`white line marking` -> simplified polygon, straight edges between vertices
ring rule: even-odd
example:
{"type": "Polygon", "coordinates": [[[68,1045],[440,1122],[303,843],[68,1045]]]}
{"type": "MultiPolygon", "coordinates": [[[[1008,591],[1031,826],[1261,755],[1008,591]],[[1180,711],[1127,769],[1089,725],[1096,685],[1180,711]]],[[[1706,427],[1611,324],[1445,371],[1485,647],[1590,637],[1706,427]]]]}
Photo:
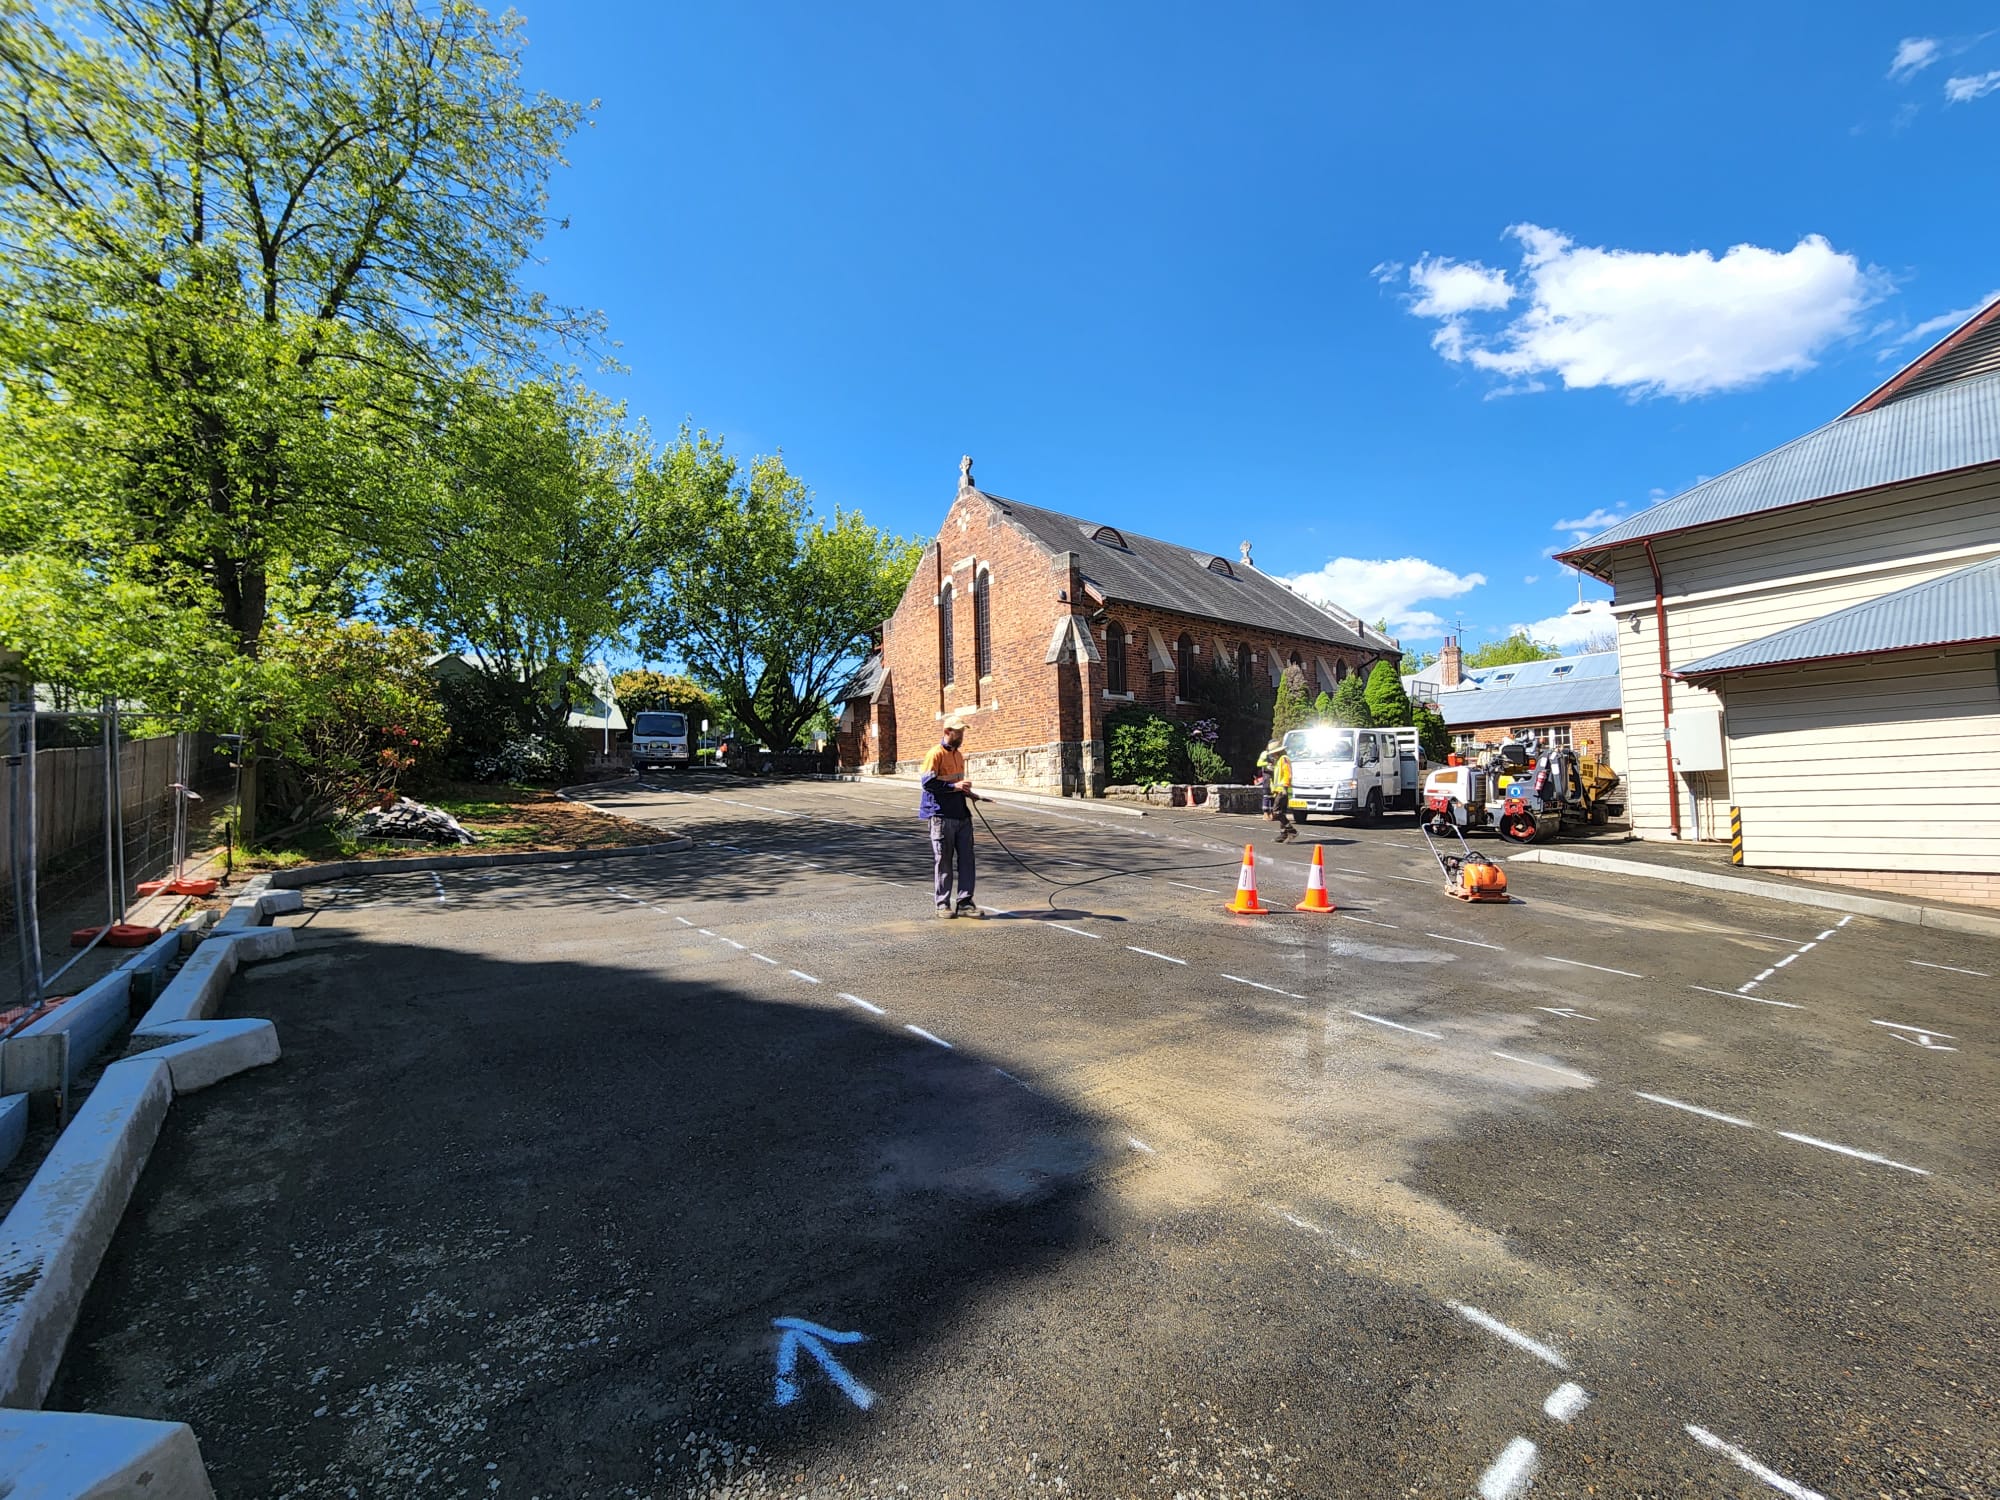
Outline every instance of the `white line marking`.
{"type": "Polygon", "coordinates": [[[1853,919],[1853,915],[1849,915],[1842,918],[1836,925],[1836,929],[1843,928],[1847,926],[1853,919]]]}
{"type": "Polygon", "coordinates": [[[1587,1085],[1594,1085],[1595,1079],[1581,1073],[1556,1066],[1538,1062],[1499,1050],[1492,1050],[1490,1055],[1523,1065],[1544,1070],[1579,1081],[1587,1085]]]}
{"type": "Polygon", "coordinates": [[[789,974],[802,980],[816,985],[822,982],[819,978],[794,968],[787,970],[789,974]]]}
{"type": "Polygon", "coordinates": [[[697,928],[700,935],[713,938],[717,935],[711,930],[704,928],[697,928]]]}
{"type": "Polygon", "coordinates": [[[1220,977],[1235,982],[1298,1000],[1304,1000],[1308,998],[1269,985],[1230,974],[1224,973],[1220,977]]]}
{"type": "Polygon", "coordinates": [[[446,894],[444,885],[438,872],[429,872],[434,886],[436,901],[442,905],[446,902],[446,894]]]}
{"type": "Polygon", "coordinates": [[[1075,928],[1065,924],[1052,922],[1047,925],[1080,936],[1094,940],[1102,940],[1102,935],[1075,928]]]}
{"type": "Polygon", "coordinates": [[[1545,960],[1559,963],[1637,979],[1646,977],[1640,974],[1608,967],[1571,960],[1550,955],[1542,955],[1545,960]]]}
{"type": "Polygon", "coordinates": [[[1156,1154],[1155,1149],[1133,1136],[1128,1136],[1128,1143],[1132,1148],[1149,1155],[1156,1154]]]}
{"type": "Polygon", "coordinates": [[[1327,866],[1327,868],[1331,868],[1339,870],[1345,873],[1364,876],[1372,876],[1372,872],[1364,869],[1360,869],[1353,867],[1327,866]]]}
{"type": "Polygon", "coordinates": [[[1224,892],[1216,888],[1210,888],[1177,881],[1167,881],[1166,884],[1187,890],[1210,894],[1220,894],[1224,892]]]}
{"type": "Polygon", "coordinates": [[[1701,1445],[1725,1456],[1738,1466],[1768,1485],[1794,1500],[1826,1500],[1825,1496],[1786,1478],[1759,1462],[1741,1449],[1730,1444],[1703,1428],[1688,1423],[1683,1429],[1701,1445]]]}
{"type": "Polygon", "coordinates": [[[1880,1020],[1872,1020],[1870,1024],[1901,1030],[1906,1030],[1920,1034],[1944,1038],[1948,1040],[1956,1040],[1955,1036],[1931,1028],[1880,1020]]]}
{"type": "Polygon", "coordinates": [[[1536,1445],[1525,1437],[1515,1436],[1480,1478],[1478,1492],[1482,1500],[1512,1500],[1528,1488],[1538,1463],[1536,1445]]]}
{"type": "Polygon", "coordinates": [[[1911,960],[1911,964],[1918,966],[1977,977],[1993,977],[1986,972],[1927,962],[1923,961],[1911,960]]]}
{"type": "Polygon", "coordinates": [[[920,1027],[913,1024],[906,1024],[905,1029],[926,1040],[948,1050],[953,1050],[953,1044],[920,1027]]]}
{"type": "Polygon", "coordinates": [[[1590,1017],[1574,1010],[1570,1007],[1557,1007],[1539,1006],[1535,1008],[1545,1012],[1562,1017],[1595,1022],[1598,1018],[1590,1017]]]}
{"type": "Polygon", "coordinates": [[[881,1007],[852,994],[845,992],[837,992],[840,998],[876,1015],[885,1015],[886,1011],[881,1007]]]}
{"type": "Polygon", "coordinates": [[[1635,1090],[1636,1096],[1646,1100],[1739,1127],[1754,1129],[1759,1128],[1753,1122],[1666,1097],[1635,1090]]]}
{"type": "Polygon", "coordinates": [[[1432,1039],[1443,1040],[1442,1034],[1423,1030],[1377,1016],[1349,1009],[1348,1015],[1380,1025],[1396,1029],[1432,1039]]]}
{"type": "Polygon", "coordinates": [[[1545,1401],[1542,1408],[1545,1414],[1558,1421],[1567,1424],[1588,1404],[1591,1398],[1583,1388],[1573,1382],[1566,1381],[1559,1385],[1545,1401]]]}
{"type": "Polygon", "coordinates": [[[1403,882],[1430,885],[1435,884],[1432,880],[1413,877],[1408,877],[1391,874],[1383,877],[1403,882]]]}
{"type": "Polygon", "coordinates": [[[1744,999],[1755,1003],[1786,1008],[1802,1009],[1806,1007],[1794,1003],[1765,999],[1736,992],[1726,992],[1699,985],[1690,985],[1691,989],[1728,998],[1744,999]]]}
{"type": "Polygon", "coordinates": [[[1395,925],[1363,918],[1345,913],[1340,913],[1343,919],[1367,925],[1371,925],[1392,930],[1397,930],[1395,925]]]}
{"type": "Polygon", "coordinates": [[[755,959],[770,965],[776,966],[777,961],[763,954],[754,952],[750,955],[755,959]]]}
{"type": "Polygon", "coordinates": [[[1436,939],[1496,951],[1507,951],[1499,945],[1475,941],[1438,933],[1425,933],[1424,935],[1436,939]]]}
{"type": "Polygon", "coordinates": [[[1813,940],[1801,944],[1798,951],[1801,955],[1817,947],[1819,941],[1813,940]]]}
{"type": "Polygon", "coordinates": [[[1760,983],[1770,978],[1776,971],[1776,967],[1774,966],[1763,971],[1757,975],[1753,983],[1760,983]]]}
{"type": "Polygon", "coordinates": [[[695,923],[684,917],[676,916],[675,920],[688,927],[694,927],[695,923]]]}
{"type": "Polygon", "coordinates": [[[1820,932],[1817,936],[1816,941],[1824,941],[1833,936],[1836,929],[1830,929],[1820,932]]]}
{"type": "Polygon", "coordinates": [[[1932,1175],[1929,1170],[1902,1163],[1871,1153],[1794,1132],[1781,1131],[1777,1133],[1785,1138],[1877,1164],[1883,1165],[1918,1175],[1932,1175]]]}
{"type": "Polygon", "coordinates": [[[1188,964],[1186,960],[1174,957],[1132,945],[1125,945],[1129,951],[1156,958],[1171,963],[1184,966],[1188,964]]]}
{"type": "Polygon", "coordinates": [[[1004,1078],[1025,1090],[1032,1092],[1032,1088],[1015,1075],[1002,1068],[994,1066],[993,1071],[1004,1078]]]}
{"type": "Polygon", "coordinates": [[[1463,1317],[1559,1370],[1567,1371],[1570,1367],[1566,1358],[1553,1348],[1506,1324],[1480,1309],[1452,1301],[1450,1306],[1463,1317]]]}
{"type": "Polygon", "coordinates": [[[1796,961],[1799,955],[1794,953],[1780,960],[1774,965],[1774,969],[1781,969],[1796,961]]]}
{"type": "Polygon", "coordinates": [[[747,951],[747,945],[732,939],[725,938],[721,939],[730,946],[740,951],[747,951]]]}
{"type": "Polygon", "coordinates": [[[1321,1227],[1287,1212],[1280,1211],[1280,1215],[1285,1221],[1302,1230],[1311,1234],[1323,1236],[1327,1232],[1321,1227]]]}

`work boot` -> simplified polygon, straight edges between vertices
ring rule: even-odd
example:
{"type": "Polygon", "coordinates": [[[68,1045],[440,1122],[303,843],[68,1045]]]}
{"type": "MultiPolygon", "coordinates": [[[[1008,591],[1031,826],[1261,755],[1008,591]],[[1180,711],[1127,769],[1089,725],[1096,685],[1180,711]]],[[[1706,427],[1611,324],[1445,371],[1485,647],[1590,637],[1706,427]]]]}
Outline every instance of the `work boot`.
{"type": "Polygon", "coordinates": [[[956,915],[974,919],[983,919],[985,914],[969,897],[960,901],[956,909],[956,915]]]}
{"type": "Polygon", "coordinates": [[[954,918],[958,913],[949,905],[936,905],[935,914],[938,918],[947,919],[954,918]]]}

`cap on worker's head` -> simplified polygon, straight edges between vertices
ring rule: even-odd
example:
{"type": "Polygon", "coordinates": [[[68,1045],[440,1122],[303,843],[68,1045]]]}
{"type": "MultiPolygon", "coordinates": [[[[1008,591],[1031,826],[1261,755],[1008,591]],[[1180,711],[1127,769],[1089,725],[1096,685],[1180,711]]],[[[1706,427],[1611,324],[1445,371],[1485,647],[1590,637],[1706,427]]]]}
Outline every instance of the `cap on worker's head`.
{"type": "Polygon", "coordinates": [[[1265,753],[1276,751],[1282,748],[1282,742],[1278,740],[1272,740],[1265,748],[1265,753]]]}
{"type": "Polygon", "coordinates": [[[964,731],[967,726],[964,717],[953,715],[944,719],[942,728],[947,731],[953,730],[964,731]]]}

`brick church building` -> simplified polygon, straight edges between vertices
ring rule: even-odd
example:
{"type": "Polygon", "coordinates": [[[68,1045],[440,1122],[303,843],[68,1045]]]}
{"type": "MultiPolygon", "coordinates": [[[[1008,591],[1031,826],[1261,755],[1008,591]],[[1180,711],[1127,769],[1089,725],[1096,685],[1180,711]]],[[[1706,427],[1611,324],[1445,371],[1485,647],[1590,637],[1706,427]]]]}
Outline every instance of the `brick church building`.
{"type": "Polygon", "coordinates": [[[1191,719],[1205,712],[1181,694],[1200,671],[1218,666],[1273,689],[1288,666],[1298,668],[1310,691],[1333,691],[1347,675],[1400,657],[1396,643],[1338,610],[1314,603],[1251,564],[1247,542],[1236,559],[1148,537],[1116,525],[1025,505],[976,488],[967,458],[956,497],[895,612],[882,627],[880,647],[844,690],[837,741],[842,768],[877,774],[911,774],[950,714],[965,717],[968,773],[975,782],[1073,795],[1098,795],[1106,781],[1104,719],[1119,708],[1137,706],[1191,719]]]}

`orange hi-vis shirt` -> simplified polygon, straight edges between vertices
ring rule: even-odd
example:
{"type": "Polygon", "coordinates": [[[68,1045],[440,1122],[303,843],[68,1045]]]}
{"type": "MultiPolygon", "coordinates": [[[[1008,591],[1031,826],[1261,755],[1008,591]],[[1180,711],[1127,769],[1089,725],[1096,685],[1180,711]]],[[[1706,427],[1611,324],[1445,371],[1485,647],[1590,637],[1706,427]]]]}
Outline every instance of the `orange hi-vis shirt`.
{"type": "Polygon", "coordinates": [[[950,784],[965,778],[965,762],[961,752],[940,743],[930,747],[921,763],[920,776],[922,790],[918,816],[925,818],[939,816],[964,819],[970,815],[964,794],[955,790],[950,784]]]}

